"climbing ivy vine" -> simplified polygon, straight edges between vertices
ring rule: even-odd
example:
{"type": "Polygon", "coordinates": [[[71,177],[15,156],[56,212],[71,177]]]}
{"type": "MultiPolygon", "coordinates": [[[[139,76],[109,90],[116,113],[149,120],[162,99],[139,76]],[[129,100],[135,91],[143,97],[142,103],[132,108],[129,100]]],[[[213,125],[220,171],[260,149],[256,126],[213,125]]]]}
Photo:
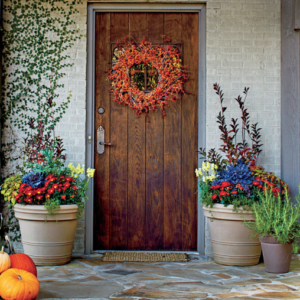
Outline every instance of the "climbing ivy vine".
{"type": "Polygon", "coordinates": [[[74,5],[81,4],[81,0],[66,1],[62,0],[33,0],[29,1],[9,0],[4,4],[4,10],[10,17],[6,19],[3,34],[3,52],[4,64],[3,69],[5,78],[4,91],[4,98],[7,102],[7,115],[11,124],[22,131],[27,136],[33,134],[42,122],[45,134],[54,130],[55,126],[60,120],[65,112],[70,101],[70,95],[61,102],[57,101],[64,87],[62,79],[66,76],[65,69],[73,65],[67,52],[82,36],[80,29],[76,27],[76,23],[72,17],[79,12],[74,5]]]}

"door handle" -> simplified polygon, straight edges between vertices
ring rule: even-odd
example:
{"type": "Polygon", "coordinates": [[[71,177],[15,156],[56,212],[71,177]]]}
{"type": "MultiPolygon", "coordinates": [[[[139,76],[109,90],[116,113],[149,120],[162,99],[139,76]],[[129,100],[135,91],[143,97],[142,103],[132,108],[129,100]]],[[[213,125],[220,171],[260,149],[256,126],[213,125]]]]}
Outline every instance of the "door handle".
{"type": "Polygon", "coordinates": [[[112,146],[112,144],[111,143],[99,142],[99,146],[100,145],[112,146]]]}
{"type": "Polygon", "coordinates": [[[112,146],[112,144],[108,142],[106,144],[105,139],[105,131],[103,127],[101,125],[97,130],[97,151],[99,154],[103,154],[105,151],[105,146],[112,146]]]}

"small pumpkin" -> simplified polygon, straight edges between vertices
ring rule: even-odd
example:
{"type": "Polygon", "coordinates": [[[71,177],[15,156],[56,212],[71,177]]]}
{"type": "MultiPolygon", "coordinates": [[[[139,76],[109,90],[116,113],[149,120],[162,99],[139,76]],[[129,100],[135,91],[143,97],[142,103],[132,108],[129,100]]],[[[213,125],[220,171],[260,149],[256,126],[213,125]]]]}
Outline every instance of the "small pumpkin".
{"type": "Polygon", "coordinates": [[[35,264],[31,258],[27,255],[26,254],[18,253],[19,254],[15,254],[9,255],[11,262],[11,268],[14,268],[24,270],[31,273],[37,277],[37,270],[35,264]]]}
{"type": "Polygon", "coordinates": [[[7,235],[5,238],[8,243],[10,251],[10,255],[9,255],[11,263],[11,268],[14,268],[23,270],[27,271],[31,273],[37,277],[37,270],[35,264],[31,258],[27,255],[22,253],[15,254],[14,248],[13,247],[7,235]]]}
{"type": "Polygon", "coordinates": [[[32,300],[36,298],[39,292],[40,286],[38,279],[34,275],[29,272],[23,270],[15,269],[7,269],[0,277],[0,296],[5,300],[32,300]]]}
{"type": "Polygon", "coordinates": [[[2,273],[11,267],[11,262],[10,258],[8,254],[4,252],[4,247],[2,247],[2,249],[0,253],[0,274],[2,273]]]}

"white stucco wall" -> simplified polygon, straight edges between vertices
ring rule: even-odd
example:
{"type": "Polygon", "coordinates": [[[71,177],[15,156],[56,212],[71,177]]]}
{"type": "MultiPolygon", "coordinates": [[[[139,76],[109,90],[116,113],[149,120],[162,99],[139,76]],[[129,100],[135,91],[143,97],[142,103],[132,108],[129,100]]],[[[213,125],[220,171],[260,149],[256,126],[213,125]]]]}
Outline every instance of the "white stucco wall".
{"type": "MultiPolygon", "coordinates": [[[[219,110],[218,98],[212,88],[214,82],[218,82],[221,86],[225,95],[225,104],[228,108],[226,112],[228,121],[233,117],[239,117],[238,107],[234,100],[237,96],[241,95],[245,86],[250,87],[247,105],[253,122],[258,122],[262,130],[263,153],[258,161],[267,169],[280,175],[280,26],[280,0],[231,0],[213,1],[207,0],[207,39],[206,43],[207,59],[207,91],[206,98],[207,104],[206,113],[207,117],[206,138],[207,148],[218,147],[220,142],[218,128],[215,121],[219,110]]],[[[86,122],[86,40],[84,36],[70,51],[71,61],[75,63],[73,67],[67,70],[67,76],[65,80],[65,97],[70,89],[73,95],[70,107],[56,131],[64,140],[68,161],[85,164],[86,122]]],[[[78,226],[74,248],[74,254],[83,254],[84,248],[85,221],[81,220],[78,226]]],[[[84,3],[78,7],[81,13],[75,20],[82,33],[86,33],[87,11],[87,2],[83,0],[84,3]]],[[[211,247],[208,230],[206,227],[206,254],[211,255],[211,247]]],[[[192,2],[185,0],[177,2],[192,2]]]]}

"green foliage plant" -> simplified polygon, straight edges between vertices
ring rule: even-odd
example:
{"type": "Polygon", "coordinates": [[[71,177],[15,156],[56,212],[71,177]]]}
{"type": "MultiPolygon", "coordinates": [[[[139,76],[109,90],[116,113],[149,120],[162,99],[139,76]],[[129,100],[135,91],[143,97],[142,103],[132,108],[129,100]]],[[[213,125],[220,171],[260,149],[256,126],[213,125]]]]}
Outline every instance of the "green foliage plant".
{"type": "Polygon", "coordinates": [[[74,6],[83,2],[79,0],[66,1],[62,0],[33,0],[29,1],[15,0],[7,0],[3,9],[10,17],[4,20],[5,25],[3,31],[3,69],[5,80],[3,90],[7,108],[7,116],[11,124],[22,131],[27,136],[31,136],[34,131],[38,130],[38,126],[42,123],[46,134],[53,131],[56,125],[62,118],[70,102],[70,95],[63,101],[58,104],[57,100],[65,85],[60,81],[66,75],[65,70],[75,64],[69,62],[70,56],[65,53],[84,35],[79,33],[80,29],[76,28],[76,23],[72,16],[80,12],[74,6]]]}
{"type": "Polygon", "coordinates": [[[4,201],[6,201],[10,202],[14,205],[16,202],[16,197],[18,193],[19,188],[22,182],[22,180],[21,182],[22,177],[20,174],[16,174],[6,179],[1,187],[1,193],[4,197],[4,201]]]}
{"type": "Polygon", "coordinates": [[[275,197],[270,189],[265,189],[264,193],[259,193],[260,201],[253,203],[252,208],[255,218],[255,222],[244,221],[247,227],[255,231],[255,235],[258,235],[262,237],[271,236],[277,239],[278,243],[285,244],[297,240],[300,236],[300,226],[299,222],[300,214],[300,201],[299,196],[293,204],[287,192],[284,195],[284,197],[275,197]]]}

